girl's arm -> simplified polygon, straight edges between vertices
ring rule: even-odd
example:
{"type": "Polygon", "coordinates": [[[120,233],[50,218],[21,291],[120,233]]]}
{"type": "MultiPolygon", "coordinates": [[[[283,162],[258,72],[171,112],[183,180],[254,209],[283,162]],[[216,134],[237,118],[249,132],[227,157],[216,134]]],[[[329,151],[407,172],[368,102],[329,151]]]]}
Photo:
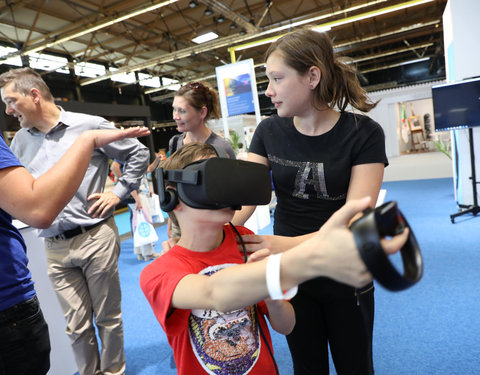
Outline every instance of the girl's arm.
{"type": "Polygon", "coordinates": [[[289,301],[283,300],[271,300],[269,298],[265,300],[268,310],[268,317],[270,324],[275,331],[284,335],[287,335],[291,333],[296,323],[295,314],[293,307],[289,301]]]}
{"type": "MultiPolygon", "coordinates": [[[[349,187],[347,194],[347,202],[350,200],[368,196],[371,198],[370,205],[373,209],[376,204],[382,183],[384,174],[384,163],[371,163],[369,164],[365,164],[357,165],[352,168],[349,187]]],[[[352,221],[359,217],[355,216],[352,220],[352,221]]]]}
{"type": "Polygon", "coordinates": [[[384,174],[384,163],[371,163],[369,164],[365,164],[357,165],[352,168],[350,182],[347,194],[347,201],[353,199],[359,199],[368,196],[371,198],[371,206],[374,207],[378,197],[382,183],[384,174]]]}

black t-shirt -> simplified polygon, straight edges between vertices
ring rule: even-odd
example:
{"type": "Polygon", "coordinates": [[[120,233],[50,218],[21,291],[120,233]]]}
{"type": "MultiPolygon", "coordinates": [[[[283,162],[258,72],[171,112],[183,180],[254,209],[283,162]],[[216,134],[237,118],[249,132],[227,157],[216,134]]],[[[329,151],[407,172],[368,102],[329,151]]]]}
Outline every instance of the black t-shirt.
{"type": "Polygon", "coordinates": [[[371,163],[382,163],[389,165],[385,152],[385,139],[383,130],[380,125],[366,116],[343,111],[338,122],[329,132],[318,136],[306,136],[297,131],[291,118],[281,118],[276,115],[264,120],[258,125],[248,151],[268,158],[273,178],[277,199],[274,221],[274,233],[278,235],[294,236],[313,232],[319,229],[331,215],[345,203],[352,169],[355,165],[371,163]]]}

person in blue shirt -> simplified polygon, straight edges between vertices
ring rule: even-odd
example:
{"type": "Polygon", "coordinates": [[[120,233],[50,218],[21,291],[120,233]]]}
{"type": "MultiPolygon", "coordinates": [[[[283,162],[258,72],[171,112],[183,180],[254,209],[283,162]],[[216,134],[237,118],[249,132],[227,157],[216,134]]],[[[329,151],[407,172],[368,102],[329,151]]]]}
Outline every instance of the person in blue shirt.
{"type": "MultiPolygon", "coordinates": [[[[84,375],[99,374],[124,375],[126,366],[124,349],[123,324],[121,306],[121,291],[118,270],[118,259],[120,252],[120,239],[113,215],[115,206],[137,188],[140,179],[148,167],[149,149],[136,139],[124,139],[109,144],[93,152],[88,169],[76,193],[49,227],[39,231],[38,236],[43,237],[48,268],[48,275],[61,306],[66,324],[65,331],[70,340],[79,374],[84,375]],[[111,158],[125,162],[123,173],[111,191],[104,190],[111,158]]],[[[11,69],[0,75],[0,85],[7,114],[17,118],[21,128],[12,140],[10,148],[24,167],[36,178],[44,173],[58,161],[83,131],[98,129],[115,129],[114,125],[102,117],[68,111],[56,105],[52,93],[40,75],[31,68],[11,69]]],[[[71,168],[76,169],[76,165],[71,163],[71,168]]]]}
{"type": "Polygon", "coordinates": [[[71,147],[57,163],[47,172],[35,179],[20,163],[5,143],[4,139],[0,136],[0,355],[0,374],[31,375],[42,375],[48,372],[50,365],[50,344],[47,325],[45,321],[38,301],[29,269],[25,243],[19,231],[12,223],[12,216],[31,226],[38,228],[47,228],[76,192],[88,167],[93,150],[113,141],[131,137],[144,136],[150,132],[145,128],[131,128],[127,130],[93,130],[82,133],[71,147]]]}

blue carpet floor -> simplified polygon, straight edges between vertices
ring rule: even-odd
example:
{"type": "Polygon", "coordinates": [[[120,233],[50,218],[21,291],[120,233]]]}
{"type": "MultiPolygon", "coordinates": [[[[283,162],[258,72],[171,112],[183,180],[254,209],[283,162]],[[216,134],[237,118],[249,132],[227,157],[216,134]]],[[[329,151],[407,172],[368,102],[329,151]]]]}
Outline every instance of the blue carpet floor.
{"type": "MultiPolygon", "coordinates": [[[[385,290],[379,285],[376,289],[376,310],[374,334],[374,362],[376,374],[400,375],[425,374],[466,375],[480,373],[480,317],[479,311],[480,292],[477,285],[480,266],[480,218],[467,215],[460,217],[452,225],[449,215],[458,211],[453,198],[453,184],[451,179],[433,179],[431,180],[401,181],[384,183],[383,188],[387,189],[386,200],[396,200],[414,231],[423,253],[425,267],[423,279],[415,286],[405,291],[392,293],[385,290]]],[[[128,239],[122,242],[119,264],[123,298],[122,303],[124,322],[127,375],[167,375],[176,373],[171,363],[171,350],[163,333],[141,291],[138,282],[139,275],[146,263],[138,260],[133,253],[132,240],[128,239]]],[[[292,374],[290,355],[284,337],[272,331],[275,354],[281,375],[292,374]]],[[[160,240],[156,245],[159,252],[161,240],[166,239],[166,225],[156,228],[160,240]]],[[[129,227],[122,224],[127,215],[116,217],[120,232],[129,232],[129,227]]],[[[271,227],[267,227],[261,233],[271,233],[271,227]]],[[[330,373],[335,374],[333,367],[330,373]]]]}
{"type": "Polygon", "coordinates": [[[480,316],[478,312],[480,292],[477,285],[480,266],[480,218],[469,214],[459,217],[452,225],[449,215],[458,211],[454,201],[452,178],[428,180],[393,182],[383,184],[387,191],[387,200],[397,200],[400,208],[413,228],[423,254],[424,262],[424,276],[417,285],[403,292],[391,293],[377,286],[374,341],[375,365],[378,374],[480,374],[480,316]]]}

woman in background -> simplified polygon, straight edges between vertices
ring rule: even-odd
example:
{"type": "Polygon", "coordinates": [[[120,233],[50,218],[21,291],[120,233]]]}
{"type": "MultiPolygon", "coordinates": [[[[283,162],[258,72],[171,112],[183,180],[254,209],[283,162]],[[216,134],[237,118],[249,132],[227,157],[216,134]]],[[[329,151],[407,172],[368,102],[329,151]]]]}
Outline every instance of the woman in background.
{"type": "MultiPolygon", "coordinates": [[[[266,92],[277,110],[277,114],[261,122],[256,130],[249,148],[248,160],[264,164],[271,169],[277,198],[274,223],[274,236],[245,236],[251,250],[268,247],[275,252],[292,247],[315,232],[348,200],[369,196],[374,206],[382,183],[384,167],[388,164],[382,127],[367,116],[345,111],[348,105],[366,113],[377,104],[370,101],[361,87],[353,70],[335,57],[331,42],[326,34],[307,29],[289,33],[272,44],[266,53],[266,72],[269,82],[266,92]]],[[[325,277],[321,277],[301,284],[298,293],[292,300],[296,315],[296,326],[287,339],[292,356],[295,374],[329,374],[328,346],[338,374],[373,374],[372,341],[374,310],[373,283],[362,289],[357,289],[325,277]]],[[[233,222],[237,225],[243,224],[253,211],[254,207],[247,207],[238,212],[233,222]]]]}
{"type": "MultiPolygon", "coordinates": [[[[177,125],[177,129],[181,134],[173,136],[169,142],[169,146],[168,155],[172,155],[176,150],[180,149],[183,145],[193,142],[203,143],[215,145],[223,148],[230,158],[235,159],[235,154],[229,142],[211,130],[207,125],[208,120],[213,118],[217,119],[220,118],[220,108],[218,92],[203,82],[190,82],[181,87],[175,94],[172,106],[173,108],[173,118],[177,125]]],[[[169,219],[167,232],[170,239],[178,239],[180,236],[180,228],[169,219]]],[[[162,247],[166,250],[170,247],[164,243],[162,247]]]]}
{"type": "Polygon", "coordinates": [[[210,87],[206,83],[198,82],[190,82],[183,86],[176,92],[173,103],[173,118],[177,125],[177,129],[181,134],[173,136],[169,142],[169,155],[182,147],[182,146],[191,142],[196,142],[217,145],[222,147],[226,152],[230,158],[235,159],[235,154],[229,142],[208,128],[207,124],[208,120],[213,118],[217,119],[220,118],[220,108],[218,95],[217,91],[210,87]]]}

